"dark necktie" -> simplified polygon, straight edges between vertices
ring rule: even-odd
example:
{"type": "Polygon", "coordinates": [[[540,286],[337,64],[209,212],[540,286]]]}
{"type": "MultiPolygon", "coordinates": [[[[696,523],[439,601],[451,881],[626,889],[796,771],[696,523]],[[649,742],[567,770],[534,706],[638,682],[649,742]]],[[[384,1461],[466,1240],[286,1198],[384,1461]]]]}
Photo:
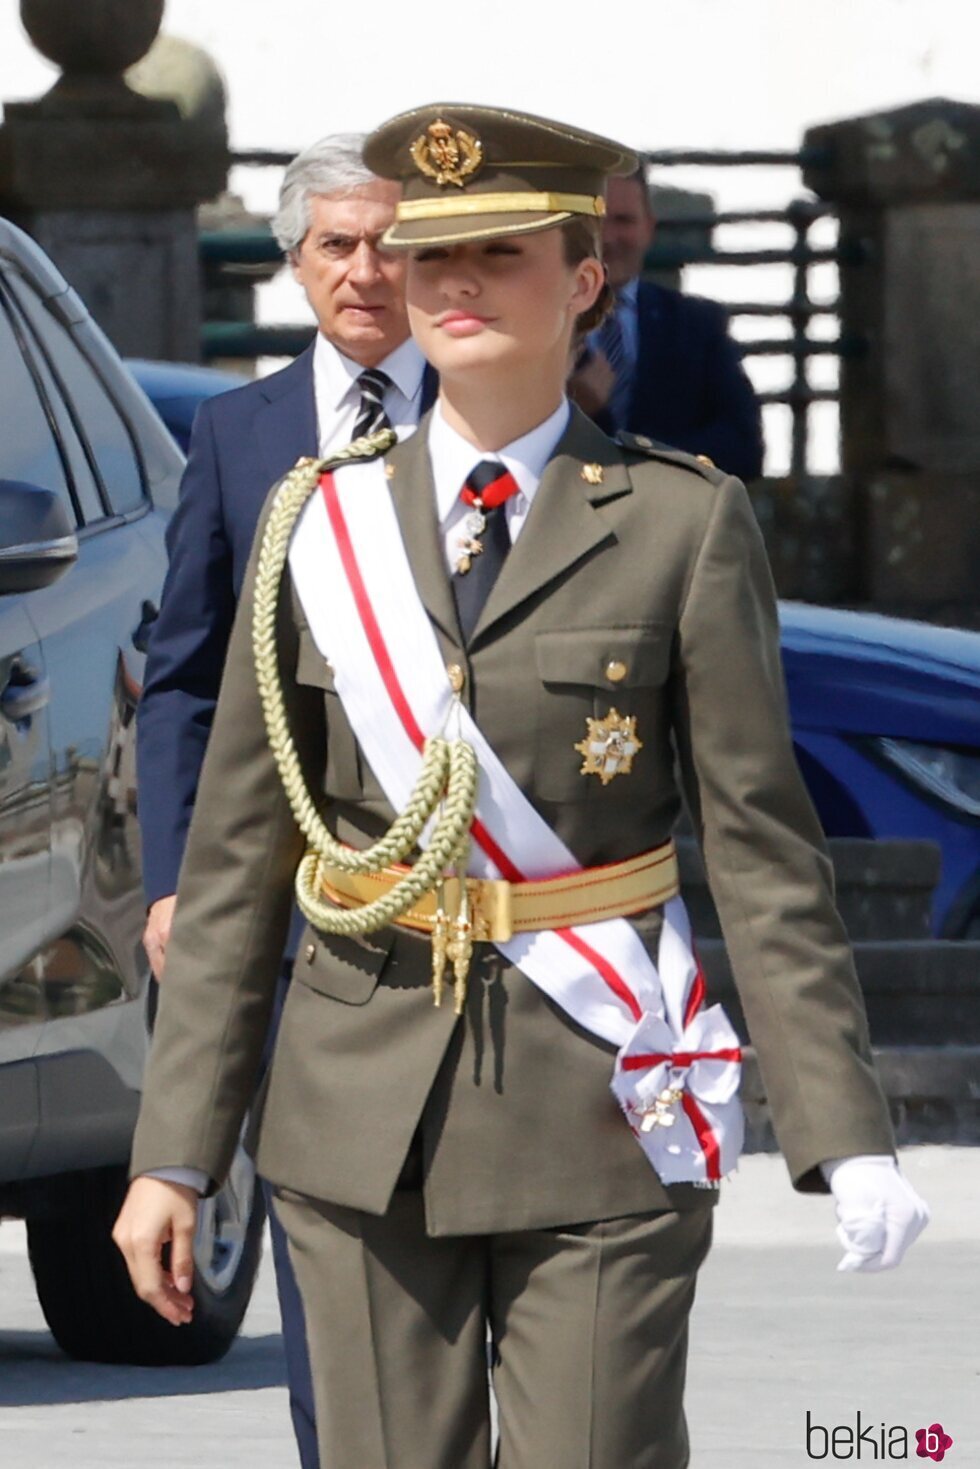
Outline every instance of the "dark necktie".
{"type": "Polygon", "coordinates": [[[505,503],[520,490],[515,480],[500,462],[487,460],[479,463],[467,478],[460,496],[469,508],[461,523],[460,554],[452,584],[464,640],[468,641],[511,546],[505,503]]]}
{"type": "Polygon", "coordinates": [[[357,382],[361,395],[358,416],[353,432],[354,439],[391,427],[384,405],[384,393],[393,384],[386,373],[377,369],[368,369],[359,374],[357,382]]]}

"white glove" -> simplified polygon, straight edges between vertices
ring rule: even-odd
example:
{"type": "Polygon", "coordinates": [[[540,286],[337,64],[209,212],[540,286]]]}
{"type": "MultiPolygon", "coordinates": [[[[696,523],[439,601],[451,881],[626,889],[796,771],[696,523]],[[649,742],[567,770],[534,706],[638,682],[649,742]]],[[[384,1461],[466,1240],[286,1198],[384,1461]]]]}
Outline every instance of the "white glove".
{"type": "Polygon", "coordinates": [[[838,1223],[837,1236],[845,1252],[837,1267],[838,1271],[876,1272],[897,1267],[907,1250],[930,1221],[929,1209],[901,1172],[895,1159],[889,1155],[862,1155],[821,1163],[821,1170],[835,1198],[838,1223]]]}

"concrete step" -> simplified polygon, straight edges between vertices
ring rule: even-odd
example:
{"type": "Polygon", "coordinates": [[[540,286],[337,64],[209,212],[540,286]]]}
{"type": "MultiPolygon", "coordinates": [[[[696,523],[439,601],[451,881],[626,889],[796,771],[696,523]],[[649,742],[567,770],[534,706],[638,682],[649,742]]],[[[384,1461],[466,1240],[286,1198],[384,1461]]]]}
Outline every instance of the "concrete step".
{"type": "MultiPolygon", "coordinates": [[[[859,942],[854,944],[856,966],[867,1009],[873,1045],[886,1046],[945,1046],[952,1044],[980,1047],[980,943],[932,940],[859,942]]],[[[709,1002],[720,1001],[743,1040],[748,1034],[724,945],[717,939],[697,944],[707,983],[709,1002]]]]}
{"type": "MultiPolygon", "coordinates": [[[[878,939],[926,939],[930,932],[933,893],[940,876],[940,850],[937,844],[926,841],[875,841],[837,837],[829,843],[834,866],[838,907],[852,942],[878,939]]],[[[693,839],[681,837],[677,842],[682,888],[695,933],[702,941],[720,937],[719,921],[707,884],[699,851],[693,839]]]]}
{"type": "MultiPolygon", "coordinates": [[[[960,1045],[938,1046],[875,1046],[875,1062],[889,1105],[898,1145],[941,1143],[975,1147],[980,1144],[980,1047],[960,1045]]],[[[767,1098],[754,1050],[748,1046],[744,1053],[741,1096],[746,1116],[746,1152],[769,1152],[777,1150],[767,1098]]]]}

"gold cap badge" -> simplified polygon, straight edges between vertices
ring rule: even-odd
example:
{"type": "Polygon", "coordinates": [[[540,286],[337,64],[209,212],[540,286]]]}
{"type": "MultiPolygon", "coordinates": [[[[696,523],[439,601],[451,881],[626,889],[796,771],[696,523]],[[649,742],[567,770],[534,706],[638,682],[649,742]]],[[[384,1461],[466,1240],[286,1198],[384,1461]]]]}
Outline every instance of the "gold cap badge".
{"type": "Polygon", "coordinates": [[[478,170],[482,162],[483,146],[476,136],[462,129],[454,131],[450,125],[441,118],[431,124],[410,146],[411,155],[419,171],[440,186],[452,184],[462,188],[466,179],[478,170]]]}

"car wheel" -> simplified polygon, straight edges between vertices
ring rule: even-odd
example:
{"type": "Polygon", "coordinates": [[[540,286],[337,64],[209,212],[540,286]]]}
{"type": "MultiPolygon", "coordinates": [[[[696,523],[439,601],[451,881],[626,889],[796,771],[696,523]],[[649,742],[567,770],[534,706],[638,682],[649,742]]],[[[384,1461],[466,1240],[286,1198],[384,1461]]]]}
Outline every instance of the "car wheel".
{"type": "Polygon", "coordinates": [[[205,1364],[217,1360],[229,1349],[237,1333],[250,1298],[261,1255],[264,1207],[252,1164],[240,1147],[225,1187],[200,1207],[195,1245],[194,1315],[191,1323],[174,1329],[135,1295],[123,1259],[110,1234],[127,1188],[126,1169],[117,1166],[78,1174],[65,1180],[69,1211],[27,1221],[29,1257],[44,1318],[61,1349],[74,1358],[109,1363],[156,1366],[205,1364]]]}

